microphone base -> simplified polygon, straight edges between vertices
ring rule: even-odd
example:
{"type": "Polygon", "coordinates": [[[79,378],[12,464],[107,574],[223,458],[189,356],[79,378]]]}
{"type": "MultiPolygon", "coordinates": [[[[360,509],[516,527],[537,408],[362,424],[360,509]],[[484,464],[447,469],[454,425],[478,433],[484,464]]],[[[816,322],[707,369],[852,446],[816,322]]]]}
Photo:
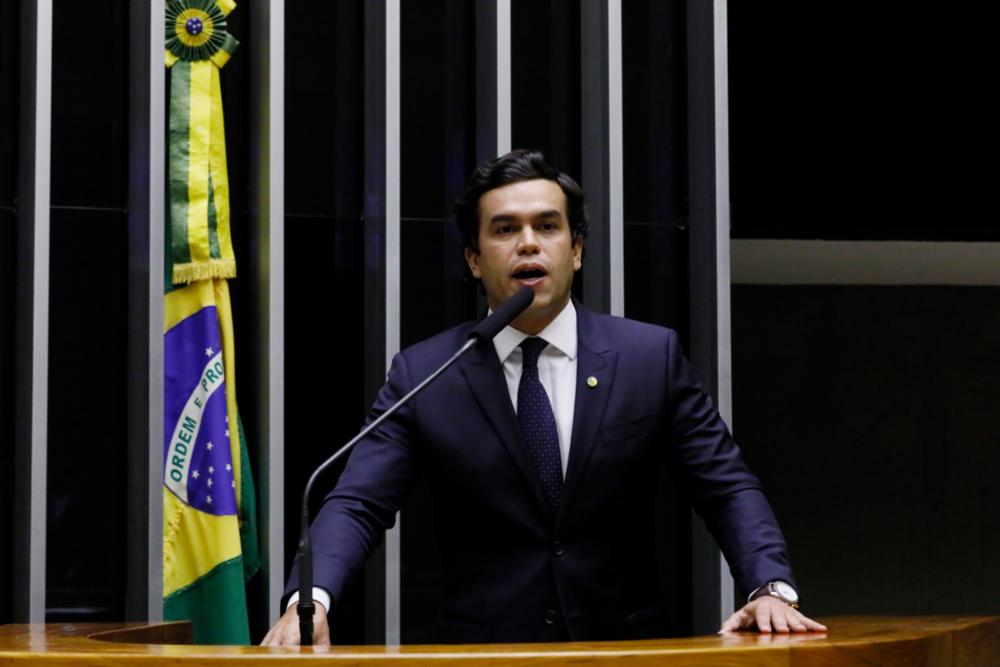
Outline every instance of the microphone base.
{"type": "Polygon", "coordinates": [[[315,608],[315,604],[308,604],[304,605],[300,602],[297,608],[297,613],[299,618],[300,642],[300,646],[313,646],[313,619],[315,608]]]}

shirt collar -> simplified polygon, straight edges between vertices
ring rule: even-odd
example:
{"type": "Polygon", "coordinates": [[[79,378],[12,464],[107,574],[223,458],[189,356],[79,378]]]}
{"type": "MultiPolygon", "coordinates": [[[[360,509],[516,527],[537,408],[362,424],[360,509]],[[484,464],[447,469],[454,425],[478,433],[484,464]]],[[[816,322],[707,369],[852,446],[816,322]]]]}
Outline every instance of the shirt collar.
{"type": "MultiPolygon", "coordinates": [[[[552,346],[571,359],[575,359],[577,352],[577,315],[574,303],[570,299],[567,304],[556,318],[537,335],[545,340],[552,346]]],[[[531,336],[508,325],[496,335],[493,341],[499,359],[502,365],[514,350],[518,348],[522,341],[531,336]]]]}

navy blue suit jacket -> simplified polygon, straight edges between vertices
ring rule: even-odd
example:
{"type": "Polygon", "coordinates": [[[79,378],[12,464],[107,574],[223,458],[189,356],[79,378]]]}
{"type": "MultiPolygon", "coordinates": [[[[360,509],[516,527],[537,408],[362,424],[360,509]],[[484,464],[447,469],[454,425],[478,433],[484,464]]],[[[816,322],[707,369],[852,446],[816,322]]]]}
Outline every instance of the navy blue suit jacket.
{"type": "MultiPolygon", "coordinates": [[[[548,506],[524,444],[499,361],[492,344],[475,349],[354,450],[335,490],[329,494],[312,527],[316,584],[328,590],[336,601],[377,543],[421,475],[429,480],[446,582],[445,607],[433,627],[435,642],[588,640],[664,636],[669,630],[657,583],[654,541],[654,499],[660,463],[672,464],[686,483],[694,504],[722,548],[739,588],[746,592],[777,578],[794,584],[784,541],[756,477],[751,473],[709,397],[694,378],[673,330],[592,312],[578,305],[578,380],[572,437],[562,505],[556,514],[548,506]]],[[[466,339],[471,322],[410,347],[397,355],[370,414],[373,419],[445,361],[466,339]]],[[[286,594],[296,589],[297,579],[294,569],[286,594]]]]}

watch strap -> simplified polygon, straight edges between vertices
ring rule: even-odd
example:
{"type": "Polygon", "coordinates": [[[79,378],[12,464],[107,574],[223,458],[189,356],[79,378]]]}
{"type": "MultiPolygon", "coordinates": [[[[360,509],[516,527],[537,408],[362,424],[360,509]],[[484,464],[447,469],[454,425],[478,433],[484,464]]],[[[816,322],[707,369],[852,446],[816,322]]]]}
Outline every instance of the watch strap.
{"type": "Polygon", "coordinates": [[[796,592],[796,597],[793,599],[782,594],[779,589],[779,584],[786,586],[794,591],[790,584],[780,581],[771,581],[761,586],[751,593],[748,599],[750,601],[766,596],[773,597],[790,606],[797,609],[800,603],[796,592]]]}

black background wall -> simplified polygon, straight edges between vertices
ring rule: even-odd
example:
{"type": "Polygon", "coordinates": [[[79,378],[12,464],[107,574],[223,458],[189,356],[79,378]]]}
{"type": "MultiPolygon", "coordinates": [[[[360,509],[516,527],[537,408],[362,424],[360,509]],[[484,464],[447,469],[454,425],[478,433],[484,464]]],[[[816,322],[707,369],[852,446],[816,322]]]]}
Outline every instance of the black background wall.
{"type": "MultiPolygon", "coordinates": [[[[1000,584],[994,561],[1000,550],[1000,496],[993,476],[1000,463],[1000,430],[996,418],[1000,397],[999,288],[986,286],[744,285],[732,287],[733,393],[735,434],[767,489],[788,539],[807,608],[811,613],[998,613],[1000,584]]],[[[986,76],[986,24],[952,9],[868,5],[857,12],[831,2],[760,4],[731,2],[729,9],[732,234],[738,239],[883,240],[995,242],[1000,236],[983,161],[997,110],[979,83],[986,76]]],[[[851,282],[851,267],[845,264],[829,282],[851,282]]]]}
{"type": "Polygon", "coordinates": [[[997,103],[981,83],[989,77],[991,26],[962,10],[941,5],[918,8],[875,3],[860,8],[828,2],[728,3],[732,225],[735,238],[999,240],[1000,228],[995,215],[987,215],[987,196],[993,189],[991,171],[982,167],[994,159],[997,103]]]}

